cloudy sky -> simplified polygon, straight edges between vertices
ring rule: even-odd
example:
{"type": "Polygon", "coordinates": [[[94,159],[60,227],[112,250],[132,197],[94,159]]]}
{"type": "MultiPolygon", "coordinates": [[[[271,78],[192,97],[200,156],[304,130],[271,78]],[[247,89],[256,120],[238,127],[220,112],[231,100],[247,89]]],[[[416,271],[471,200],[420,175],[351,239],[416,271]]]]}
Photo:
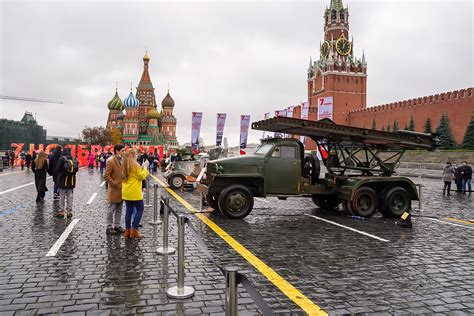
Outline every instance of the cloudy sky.
{"type": "MultiPolygon", "coordinates": [[[[137,85],[142,71],[145,48],[150,56],[150,72],[159,106],[169,84],[176,103],[175,114],[178,120],[177,132],[179,143],[190,142],[191,111],[203,111],[203,127],[201,134],[206,145],[215,142],[216,112],[228,113],[224,136],[229,139],[229,145],[239,145],[239,115],[250,114],[252,121],[262,119],[264,113],[297,104],[307,99],[306,78],[309,57],[318,58],[319,43],[323,37],[323,15],[325,7],[331,1],[221,1],[217,2],[99,1],[39,1],[29,2],[0,0],[0,94],[62,101],[63,104],[0,101],[0,117],[20,119],[25,110],[37,113],[38,122],[47,128],[49,135],[76,136],[84,126],[105,125],[108,113],[107,104],[114,94],[116,80],[121,98],[128,96],[130,83],[137,85]]],[[[368,65],[368,106],[474,86],[473,1],[367,1],[343,0],[350,12],[350,31],[354,38],[355,56],[360,57],[364,48],[368,65]]],[[[261,132],[250,131],[249,142],[257,142],[261,132]]]]}

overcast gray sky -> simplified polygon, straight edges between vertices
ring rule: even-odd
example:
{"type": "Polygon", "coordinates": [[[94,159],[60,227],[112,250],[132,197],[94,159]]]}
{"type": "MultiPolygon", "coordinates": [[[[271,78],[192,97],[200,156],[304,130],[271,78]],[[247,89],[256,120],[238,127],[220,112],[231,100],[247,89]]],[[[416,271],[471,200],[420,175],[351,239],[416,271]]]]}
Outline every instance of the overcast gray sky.
{"type": "MultiPolygon", "coordinates": [[[[0,46],[1,57],[0,94],[64,101],[64,105],[36,103],[0,102],[0,117],[19,120],[25,110],[37,113],[38,122],[47,128],[49,135],[76,136],[84,126],[105,125],[108,113],[107,104],[114,94],[116,80],[122,100],[129,92],[130,81],[137,85],[143,69],[142,58],[147,47],[150,58],[150,72],[159,106],[166,93],[168,82],[176,104],[174,113],[178,120],[177,133],[180,144],[191,141],[191,111],[203,111],[202,136],[206,145],[215,142],[216,112],[228,113],[224,135],[232,146],[239,145],[239,119],[241,114],[250,114],[252,121],[262,119],[264,113],[297,104],[307,99],[306,78],[309,57],[318,58],[319,43],[323,37],[323,12],[330,0],[320,1],[187,2],[61,1],[0,1],[0,46]]],[[[368,106],[474,86],[473,1],[368,1],[342,0],[350,14],[350,32],[354,38],[355,56],[360,57],[364,48],[368,65],[368,106]]],[[[257,142],[262,132],[250,131],[249,142],[257,142]]]]}

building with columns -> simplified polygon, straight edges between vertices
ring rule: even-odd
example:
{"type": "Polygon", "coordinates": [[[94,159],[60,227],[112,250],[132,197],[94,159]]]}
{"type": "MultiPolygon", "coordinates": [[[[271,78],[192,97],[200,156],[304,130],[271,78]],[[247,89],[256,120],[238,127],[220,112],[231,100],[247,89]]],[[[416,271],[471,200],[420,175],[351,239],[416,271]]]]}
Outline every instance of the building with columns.
{"type": "Polygon", "coordinates": [[[128,96],[122,101],[118,94],[118,90],[108,104],[109,114],[107,124],[107,128],[117,129],[121,135],[123,143],[131,145],[165,145],[171,148],[175,148],[179,146],[176,136],[176,118],[173,114],[175,103],[168,90],[166,95],[162,101],[162,108],[158,112],[155,96],[155,89],[152,83],[149,72],[149,65],[150,58],[147,53],[143,58],[144,65],[142,75],[136,90],[136,94],[134,94],[132,87],[128,96]]]}

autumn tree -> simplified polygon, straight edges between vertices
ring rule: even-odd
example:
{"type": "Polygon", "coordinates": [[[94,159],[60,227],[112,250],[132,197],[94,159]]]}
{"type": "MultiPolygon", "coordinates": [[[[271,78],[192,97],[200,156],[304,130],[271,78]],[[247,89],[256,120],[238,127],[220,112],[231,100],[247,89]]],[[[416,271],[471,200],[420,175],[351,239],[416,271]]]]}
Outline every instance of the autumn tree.
{"type": "Polygon", "coordinates": [[[108,141],[109,141],[108,136],[107,130],[102,126],[92,127],[85,126],[81,133],[82,139],[85,142],[91,144],[105,146],[108,141]]]}

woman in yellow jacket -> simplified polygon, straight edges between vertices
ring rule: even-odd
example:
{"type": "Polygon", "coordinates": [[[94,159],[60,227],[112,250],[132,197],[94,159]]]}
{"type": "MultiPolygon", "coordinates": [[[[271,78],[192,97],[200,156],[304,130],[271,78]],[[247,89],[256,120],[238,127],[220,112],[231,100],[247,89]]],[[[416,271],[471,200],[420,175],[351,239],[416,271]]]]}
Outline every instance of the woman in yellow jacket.
{"type": "Polygon", "coordinates": [[[139,224],[143,213],[144,207],[142,189],[142,181],[145,180],[149,173],[146,168],[141,168],[137,161],[137,154],[135,149],[128,149],[124,155],[122,163],[122,172],[123,176],[122,185],[122,198],[125,202],[126,206],[125,224],[126,230],[124,235],[125,239],[134,238],[141,239],[142,235],[138,230],[139,224]],[[132,223],[132,216],[135,209],[136,211],[132,223]]]}

